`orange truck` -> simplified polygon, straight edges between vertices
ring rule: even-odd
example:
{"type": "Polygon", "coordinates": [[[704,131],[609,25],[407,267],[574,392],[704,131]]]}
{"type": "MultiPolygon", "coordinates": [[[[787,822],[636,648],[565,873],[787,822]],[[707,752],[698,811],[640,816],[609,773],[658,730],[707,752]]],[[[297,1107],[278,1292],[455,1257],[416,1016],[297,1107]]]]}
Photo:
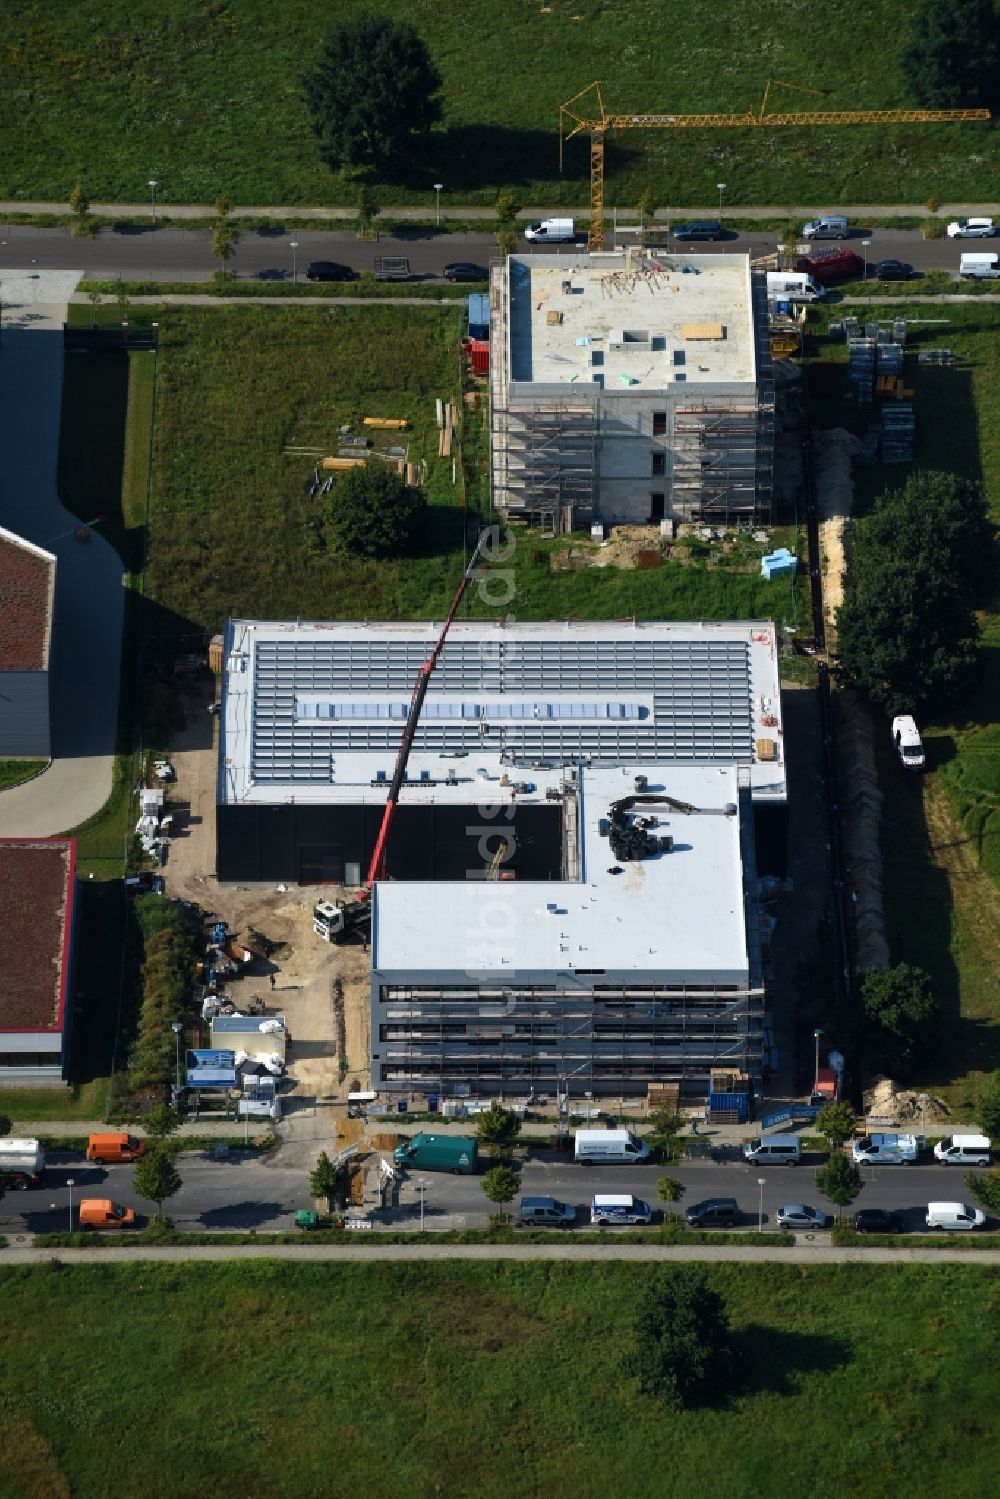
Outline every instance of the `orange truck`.
{"type": "Polygon", "coordinates": [[[135,1226],[135,1211],[107,1199],[83,1199],[79,1205],[79,1228],[84,1229],[121,1229],[135,1226]]]}
{"type": "Polygon", "coordinates": [[[85,1157],[96,1164],[109,1164],[135,1161],[146,1153],[146,1142],[121,1132],[90,1134],[85,1157]]]}

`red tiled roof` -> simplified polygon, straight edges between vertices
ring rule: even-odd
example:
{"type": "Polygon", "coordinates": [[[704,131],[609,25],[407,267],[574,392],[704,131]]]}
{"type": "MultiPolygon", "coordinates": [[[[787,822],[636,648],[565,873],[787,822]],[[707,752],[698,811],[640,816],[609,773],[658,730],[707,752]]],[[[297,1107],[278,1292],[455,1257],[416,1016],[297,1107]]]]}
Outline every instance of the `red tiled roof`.
{"type": "Polygon", "coordinates": [[[68,978],[69,941],[75,878],[75,845],[72,839],[0,839],[0,1030],[61,1029],[68,978]]]}
{"type": "Polygon", "coordinates": [[[51,595],[54,559],[25,544],[9,533],[0,532],[0,670],[27,671],[47,669],[51,595]]]}

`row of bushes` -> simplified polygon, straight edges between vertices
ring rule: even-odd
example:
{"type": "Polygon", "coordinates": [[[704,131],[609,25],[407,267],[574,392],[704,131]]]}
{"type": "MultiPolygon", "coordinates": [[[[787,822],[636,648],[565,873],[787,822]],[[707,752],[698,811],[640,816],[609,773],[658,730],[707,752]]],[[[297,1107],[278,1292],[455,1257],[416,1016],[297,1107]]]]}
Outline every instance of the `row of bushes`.
{"type": "Polygon", "coordinates": [[[538,1230],[461,1230],[421,1232],[391,1231],[356,1231],[334,1227],[273,1233],[187,1233],[160,1230],[104,1234],[70,1233],[35,1235],[35,1248],[112,1248],[148,1245],[191,1246],[317,1244],[361,1244],[377,1249],[388,1244],[544,1244],[565,1246],[569,1244],[690,1245],[792,1247],[795,1236],[785,1233],[715,1233],[688,1231],[673,1223],[651,1231],[567,1232],[538,1230]]]}
{"type": "Polygon", "coordinates": [[[190,999],[195,977],[198,934],[184,908],[154,896],[143,896],[134,900],[132,907],[142,939],[142,955],[140,975],[141,996],[136,1037],[131,1050],[127,1074],[127,1087],[132,1096],[150,1090],[165,1091],[174,1073],[176,1040],[171,1028],[174,1021],[190,1019],[190,999]]]}

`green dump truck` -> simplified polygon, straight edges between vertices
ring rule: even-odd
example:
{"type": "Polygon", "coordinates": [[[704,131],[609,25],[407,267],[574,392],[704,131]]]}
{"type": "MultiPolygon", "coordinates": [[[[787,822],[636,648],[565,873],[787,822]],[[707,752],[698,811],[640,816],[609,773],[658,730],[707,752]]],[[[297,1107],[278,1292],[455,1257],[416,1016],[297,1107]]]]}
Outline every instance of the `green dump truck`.
{"type": "Polygon", "coordinates": [[[421,1170],[449,1172],[455,1174],[469,1174],[477,1170],[478,1144],[475,1138],[440,1134],[420,1133],[403,1142],[394,1150],[395,1165],[411,1171],[421,1170]]]}

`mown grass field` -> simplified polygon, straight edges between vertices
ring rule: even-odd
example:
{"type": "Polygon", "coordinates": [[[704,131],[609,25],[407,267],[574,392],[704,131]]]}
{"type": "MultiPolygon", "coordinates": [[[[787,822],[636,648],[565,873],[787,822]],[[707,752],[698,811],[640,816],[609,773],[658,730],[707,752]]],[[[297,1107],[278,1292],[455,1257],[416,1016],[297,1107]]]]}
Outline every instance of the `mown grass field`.
{"type": "Polygon", "coordinates": [[[0,790],[20,784],[31,779],[43,769],[47,762],[40,760],[12,759],[0,759],[0,790]]]}
{"type": "MultiPolygon", "coordinates": [[[[1000,589],[983,615],[982,672],[976,691],[956,721],[920,725],[928,753],[928,774],[920,779],[900,773],[887,734],[879,745],[879,769],[883,794],[882,839],[886,925],[893,961],[913,961],[931,973],[946,1016],[935,1061],[921,1081],[969,1116],[983,1075],[1000,1067],[1000,1002],[996,978],[1000,966],[1000,638],[1000,589]]],[[[952,471],[983,482],[994,517],[1000,525],[1000,395],[993,372],[1000,343],[1000,310],[992,305],[913,306],[913,317],[935,320],[910,328],[910,347],[950,347],[960,360],[954,367],[919,366],[912,356],[906,361],[918,416],[917,463],[924,468],[952,471]]],[[[847,379],[835,381],[812,415],[822,425],[843,425],[861,434],[868,422],[847,392],[847,379]]],[[[881,490],[903,484],[906,469],[877,467],[856,470],[856,509],[863,514],[881,490]]],[[[825,362],[846,362],[845,345],[822,343],[814,351],[825,362]]],[[[887,317],[900,310],[896,302],[865,310],[865,316],[887,317]]],[[[837,309],[822,314],[816,324],[822,329],[837,309]]]]}
{"type": "MultiPolygon", "coordinates": [[[[424,151],[381,186],[384,202],[433,202],[433,182],[445,183],[444,202],[490,201],[499,184],[514,183],[529,203],[576,205],[587,201],[587,137],[577,137],[558,176],[558,106],[600,76],[610,112],[744,111],[758,108],[769,78],[816,92],[777,91],[774,108],[884,108],[908,104],[897,65],[911,11],[901,0],[873,0],[865,7],[837,0],[820,7],[794,0],[753,7],[734,0],[694,4],[668,0],[465,0],[460,14],[431,0],[410,0],[404,13],[425,39],[443,79],[444,121],[424,151]]],[[[210,202],[222,192],[239,204],[318,204],[347,200],[349,184],[331,177],[316,155],[300,83],[328,20],[357,8],[353,0],[318,7],[305,0],[167,0],[76,0],[68,6],[9,0],[0,52],[0,130],[5,141],[0,198],[65,200],[78,179],[95,199],[144,203],[154,176],[162,202],[210,202]]],[[[730,203],[922,202],[927,198],[985,200],[995,196],[996,133],[985,125],[877,126],[830,129],[634,131],[611,138],[606,203],[633,206],[648,183],[664,204],[713,205],[721,179],[730,203]]]]}
{"type": "Polygon", "coordinates": [[[242,1262],[222,1265],[53,1267],[0,1271],[6,1329],[0,1353],[0,1494],[103,1499],[115,1485],[170,1499],[242,1496],[250,1487],[275,1499],[314,1494],[415,1499],[453,1493],[465,1499],[602,1499],[611,1494],[699,1499],[778,1494],[896,1499],[897,1494],[976,1499],[993,1488],[995,1443],[1000,1431],[992,1359],[997,1307],[997,1275],[980,1267],[712,1267],[711,1278],[728,1302],[743,1358],[741,1389],[716,1405],[675,1416],[639,1393],[618,1367],[647,1274],[640,1268],[599,1264],[298,1265],[242,1262]]]}

